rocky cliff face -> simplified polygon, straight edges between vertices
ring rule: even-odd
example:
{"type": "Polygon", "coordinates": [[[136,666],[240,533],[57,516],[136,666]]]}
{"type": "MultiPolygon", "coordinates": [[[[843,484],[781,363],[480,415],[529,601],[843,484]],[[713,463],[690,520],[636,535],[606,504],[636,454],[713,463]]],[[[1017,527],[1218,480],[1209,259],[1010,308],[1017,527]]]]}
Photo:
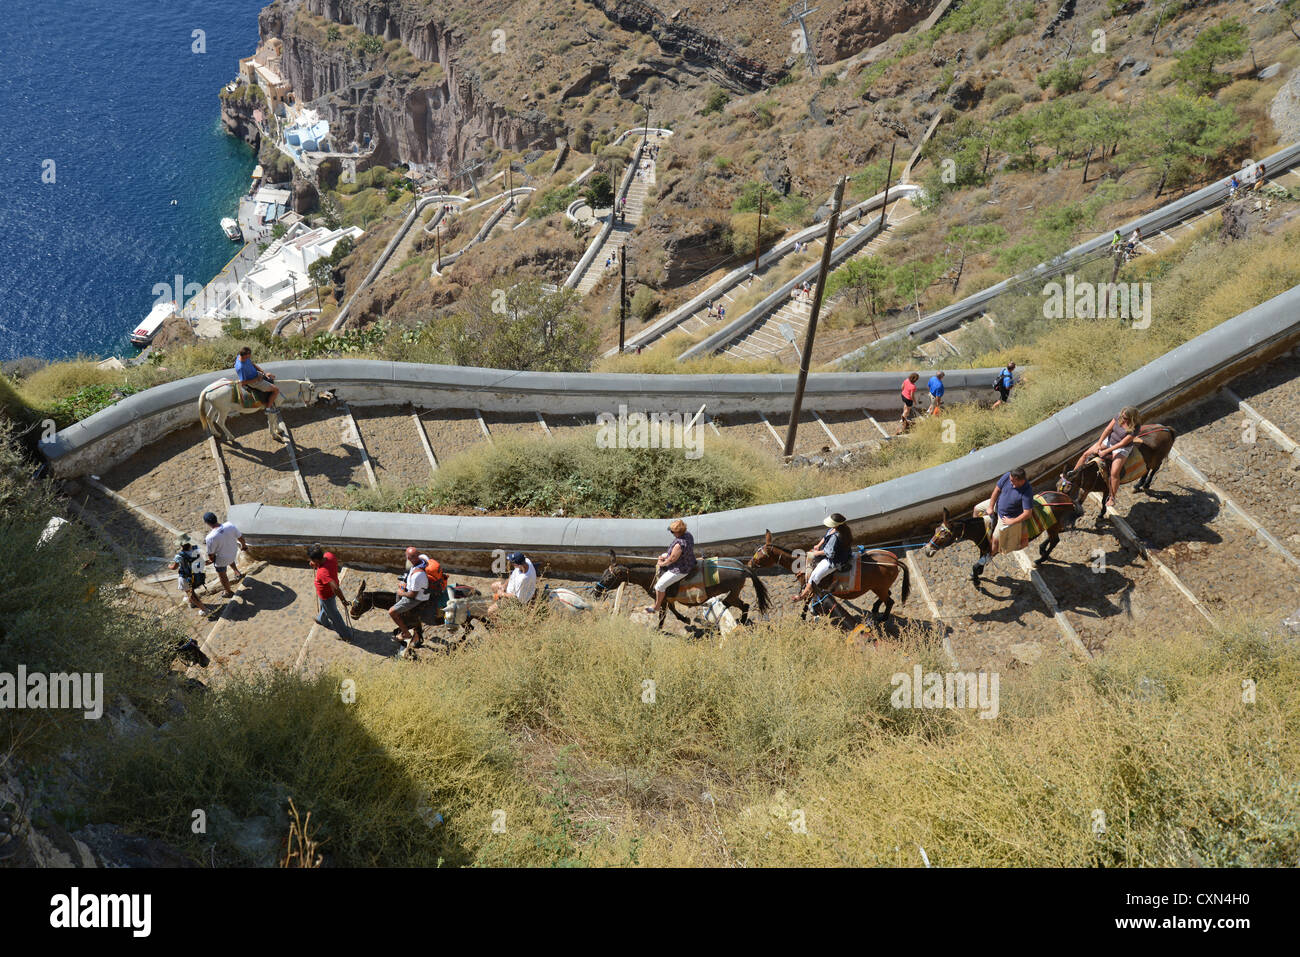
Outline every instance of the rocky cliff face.
{"type": "Polygon", "coordinates": [[[819,29],[816,45],[819,63],[831,63],[854,54],[877,44],[923,20],[936,7],[936,0],[849,0],[844,6],[834,12],[819,29]]]}
{"type": "Polygon", "coordinates": [[[591,4],[624,29],[652,36],[664,52],[679,57],[688,70],[709,75],[717,82],[740,92],[753,92],[778,79],[764,64],[744,56],[720,35],[680,21],[677,13],[667,14],[643,0],[588,0],[591,4]]]}
{"type": "Polygon", "coordinates": [[[254,122],[252,116],[255,104],[249,101],[223,97],[221,108],[221,123],[226,132],[248,143],[255,151],[259,149],[261,137],[260,132],[254,122]]]}
{"type": "Polygon", "coordinates": [[[335,143],[342,145],[370,135],[376,146],[375,163],[416,162],[454,168],[490,144],[498,148],[520,150],[536,145],[548,148],[562,131],[538,110],[514,111],[485,97],[474,69],[457,58],[462,39],[454,28],[448,29],[427,6],[393,0],[277,0],[258,18],[262,39],[277,36],[283,40],[282,68],[301,102],[309,103],[330,120],[335,143]],[[387,40],[397,39],[416,60],[443,67],[437,81],[376,67],[375,62],[295,21],[299,11],[339,24],[355,26],[367,34],[387,40]]]}

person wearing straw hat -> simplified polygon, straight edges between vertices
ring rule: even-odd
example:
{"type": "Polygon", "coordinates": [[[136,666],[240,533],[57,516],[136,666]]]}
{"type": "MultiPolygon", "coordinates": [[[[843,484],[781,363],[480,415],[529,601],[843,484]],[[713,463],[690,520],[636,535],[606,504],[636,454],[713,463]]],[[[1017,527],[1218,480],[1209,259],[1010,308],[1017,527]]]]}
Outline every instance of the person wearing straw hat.
{"type": "Polygon", "coordinates": [[[796,602],[806,601],[811,595],[815,587],[837,570],[843,570],[849,566],[853,557],[853,542],[852,533],[845,517],[839,513],[832,513],[822,522],[828,529],[819,542],[806,556],[806,563],[813,567],[803,590],[791,599],[796,602]]]}
{"type": "Polygon", "coordinates": [[[668,530],[674,539],[669,551],[660,556],[656,563],[661,573],[654,584],[655,604],[646,608],[644,612],[656,615],[665,604],[668,588],[685,578],[695,570],[696,562],[693,537],[687,530],[686,523],[679,518],[672,521],[668,526],[668,530]]]}

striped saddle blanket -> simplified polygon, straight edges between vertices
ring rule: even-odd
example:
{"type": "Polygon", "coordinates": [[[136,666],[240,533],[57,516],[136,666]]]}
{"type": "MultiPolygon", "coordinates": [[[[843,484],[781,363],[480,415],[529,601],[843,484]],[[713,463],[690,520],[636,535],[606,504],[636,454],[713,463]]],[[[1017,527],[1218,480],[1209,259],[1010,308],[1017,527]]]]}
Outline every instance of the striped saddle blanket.
{"type": "Polygon", "coordinates": [[[718,559],[706,558],[698,561],[694,570],[676,585],[676,600],[689,603],[703,603],[707,598],[707,588],[719,584],[720,578],[718,559]]]}
{"type": "MultiPolygon", "coordinates": [[[[1048,506],[1055,505],[1074,505],[1069,496],[1059,492],[1049,491],[1034,496],[1034,506],[1029,519],[1017,525],[1004,529],[999,545],[999,551],[1011,551],[1023,549],[1032,541],[1054,524],[1056,520],[1048,506]]],[[[990,514],[989,501],[987,500],[976,507],[975,514],[984,518],[987,533],[991,536],[995,526],[995,516],[990,514]]]]}

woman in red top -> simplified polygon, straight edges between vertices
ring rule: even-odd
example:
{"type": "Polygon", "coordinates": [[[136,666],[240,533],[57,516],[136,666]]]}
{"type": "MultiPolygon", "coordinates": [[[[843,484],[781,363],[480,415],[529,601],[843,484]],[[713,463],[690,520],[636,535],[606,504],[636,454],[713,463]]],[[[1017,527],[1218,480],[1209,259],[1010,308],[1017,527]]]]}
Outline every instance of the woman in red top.
{"type": "Polygon", "coordinates": [[[910,414],[914,405],[914,398],[920,373],[912,372],[902,384],[901,393],[903,407],[899,430],[897,434],[901,434],[906,431],[910,424],[910,414]]]}

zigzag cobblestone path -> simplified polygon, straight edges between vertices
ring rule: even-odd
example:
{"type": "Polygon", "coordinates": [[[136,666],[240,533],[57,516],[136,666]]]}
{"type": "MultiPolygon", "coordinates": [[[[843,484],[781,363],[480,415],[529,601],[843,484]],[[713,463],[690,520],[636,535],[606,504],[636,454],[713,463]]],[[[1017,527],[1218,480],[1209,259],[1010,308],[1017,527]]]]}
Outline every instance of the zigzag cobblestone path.
{"type": "MultiPolygon", "coordinates": [[[[1300,494],[1300,458],[1293,443],[1300,433],[1300,359],[1291,354],[1241,376],[1226,391],[1164,420],[1179,432],[1175,448],[1198,473],[1167,461],[1148,495],[1121,490],[1119,512],[1148,550],[1145,557],[1112,522],[1095,523],[1096,503],[1063,538],[1052,560],[1038,571],[1051,605],[1019,564],[1004,556],[994,560],[978,590],[968,581],[974,546],[959,544],[928,557],[912,554],[956,659],[966,668],[1006,669],[1036,658],[1070,653],[1065,625],[1092,654],[1102,653],[1118,635],[1138,640],[1153,629],[1164,632],[1195,626],[1203,619],[1189,592],[1216,622],[1245,615],[1270,622],[1300,606],[1300,494]],[[1265,543],[1237,508],[1268,530],[1278,547],[1265,543]],[[1244,401],[1257,417],[1241,412],[1244,401]]],[[[293,430],[301,472],[318,504],[345,504],[347,485],[368,485],[358,443],[365,446],[379,482],[406,487],[426,481],[433,472],[413,420],[418,416],[438,463],[494,438],[571,436],[591,427],[590,417],[385,406],[353,409],[355,426],[345,407],[291,410],[287,420],[293,430]]],[[[198,427],[190,427],[171,434],[95,480],[67,484],[68,496],[141,576],[158,569],[175,551],[175,529],[198,536],[202,511],[222,511],[221,474],[198,427]]],[[[312,668],[391,652],[380,619],[352,645],[318,632],[303,655],[314,612],[309,570],[303,566],[268,566],[241,592],[216,633],[216,654],[231,668],[296,663],[312,668]]],[[[253,414],[232,421],[240,445],[221,447],[235,502],[298,503],[287,447],[268,438],[264,417],[253,414]]],[[[806,411],[801,421],[799,452],[880,438],[865,413],[806,411]]],[[[705,416],[709,427],[777,457],[786,422],[781,415],[705,416]]],[[[918,593],[900,615],[938,632],[918,593]]],[[[781,616],[794,581],[767,580],[781,616]]],[[[170,591],[153,606],[158,613],[176,608],[178,597],[170,591]]],[[[345,583],[352,594],[367,571],[354,568],[345,583]]],[[[934,528],[915,528],[908,541],[922,545],[934,528]]],[[[485,586],[487,578],[455,576],[485,586]]],[[[196,634],[211,623],[193,621],[196,634]]],[[[551,572],[563,584],[563,569],[551,572]]]]}

